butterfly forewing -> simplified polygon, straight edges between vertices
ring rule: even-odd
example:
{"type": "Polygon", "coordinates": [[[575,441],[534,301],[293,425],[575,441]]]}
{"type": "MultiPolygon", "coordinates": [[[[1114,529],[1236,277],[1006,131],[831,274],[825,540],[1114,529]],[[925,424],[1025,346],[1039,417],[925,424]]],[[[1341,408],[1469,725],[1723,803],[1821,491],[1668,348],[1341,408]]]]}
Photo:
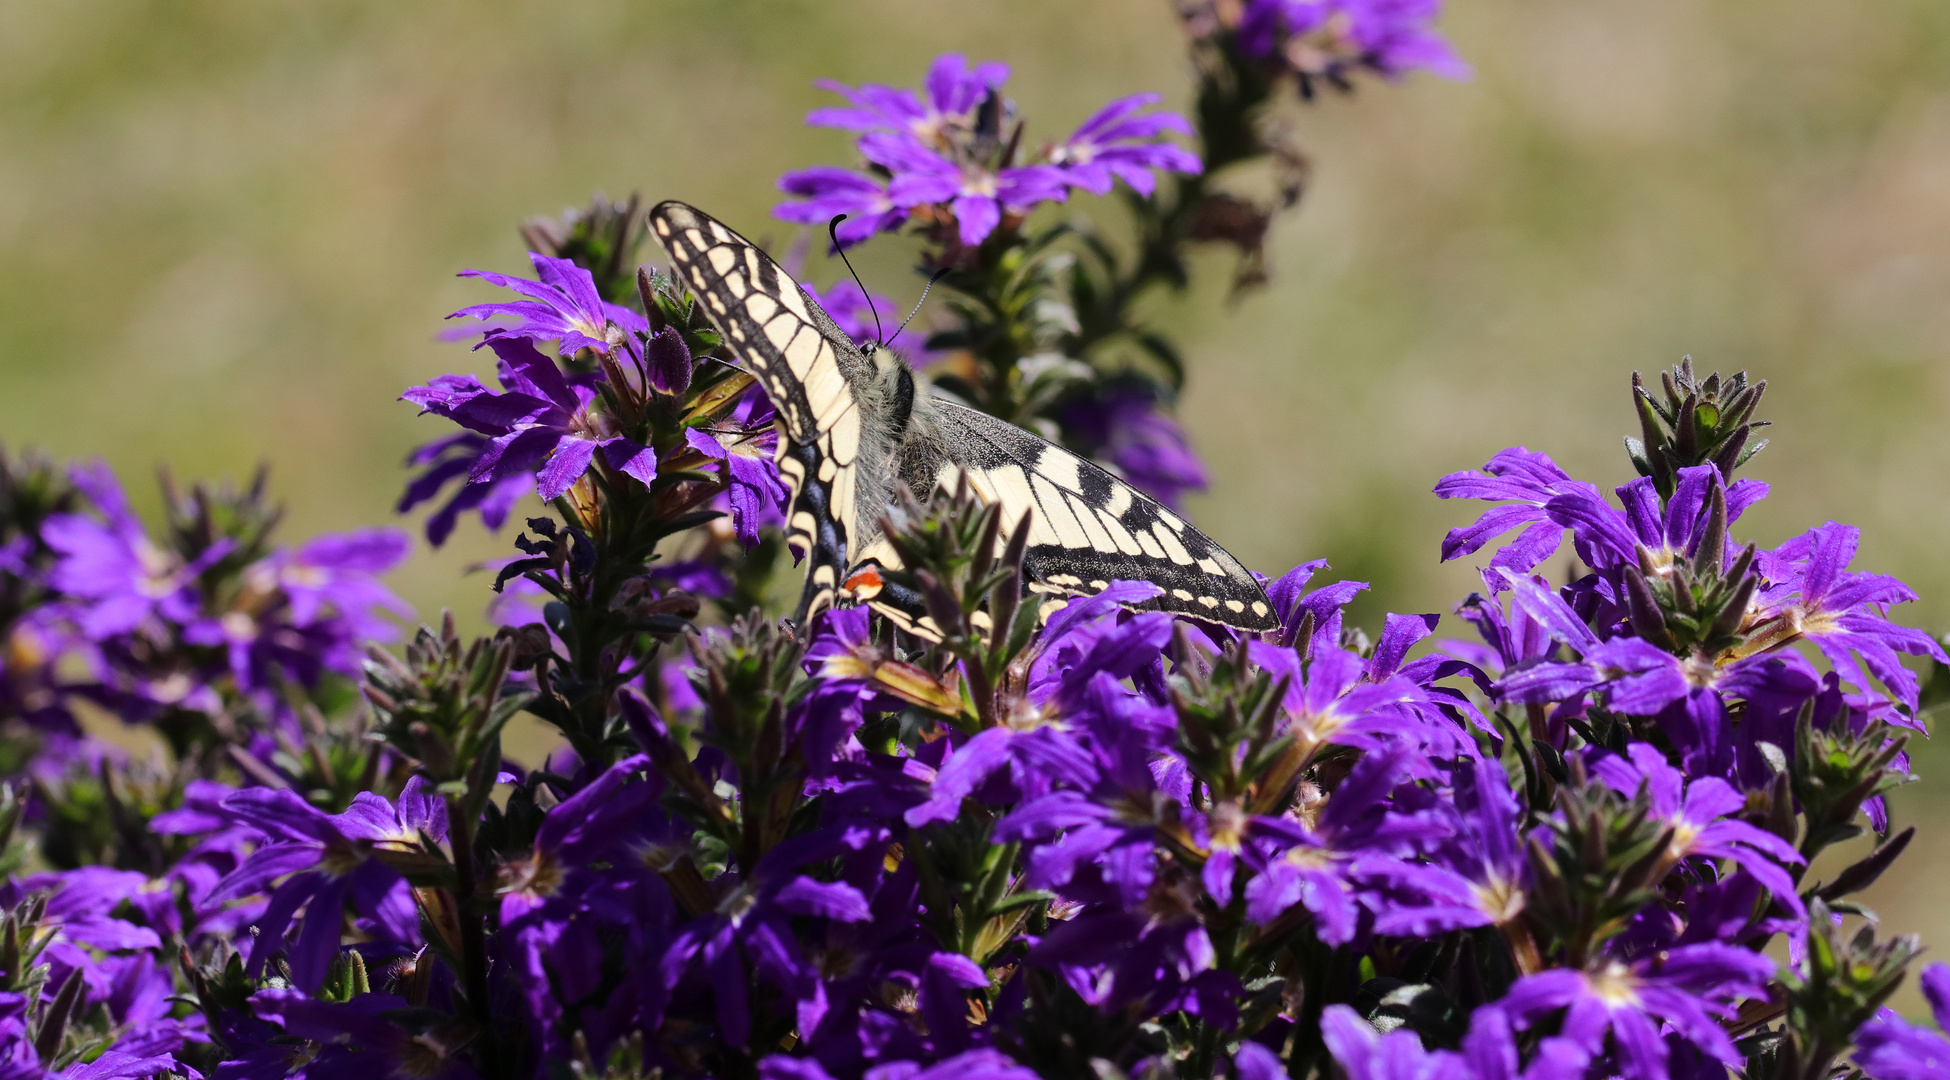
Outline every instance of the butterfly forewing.
{"type": "MultiPolygon", "coordinates": [[[[935,401],[935,412],[952,464],[980,496],[1001,506],[1004,522],[1018,521],[1025,510],[1033,512],[1025,568],[1044,591],[1064,595],[1092,595],[1118,580],[1150,581],[1165,592],[1145,606],[1250,631],[1276,630],[1278,624],[1260,584],[1234,556],[1160,504],[1098,466],[1005,421],[952,403],[935,401]]],[[[944,470],[937,482],[948,487],[959,477],[944,470]]]]}
{"type": "Polygon", "coordinates": [[[650,211],[651,226],[672,259],[676,274],[698,298],[730,349],[754,371],[778,412],[784,436],[780,444],[780,468],[792,490],[787,541],[797,557],[810,557],[808,602],[802,605],[804,618],[830,604],[845,564],[849,530],[857,519],[858,482],[863,428],[857,387],[872,377],[872,364],[786,271],[759,248],[713,218],[679,202],[664,202],[650,211]]]}

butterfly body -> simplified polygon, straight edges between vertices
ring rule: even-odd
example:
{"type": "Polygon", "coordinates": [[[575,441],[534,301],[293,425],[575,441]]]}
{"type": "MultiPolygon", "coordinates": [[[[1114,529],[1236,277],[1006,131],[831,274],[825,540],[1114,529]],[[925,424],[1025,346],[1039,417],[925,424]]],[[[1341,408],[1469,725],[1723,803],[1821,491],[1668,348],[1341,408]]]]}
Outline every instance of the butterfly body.
{"type": "MultiPolygon", "coordinates": [[[[652,228],[671,256],[675,272],[701,301],[730,349],[757,374],[779,414],[779,467],[793,493],[787,512],[787,545],[809,565],[798,618],[803,622],[838,600],[844,582],[865,567],[898,568],[897,558],[881,534],[881,519],[903,489],[925,500],[936,487],[952,488],[964,481],[984,500],[1001,505],[1006,526],[1032,512],[1025,566],[1035,591],[1059,598],[1100,592],[1115,580],[1149,580],[1165,591],[1142,605],[1248,630],[1270,630],[1279,624],[1260,585],[1237,559],[1167,509],[1100,467],[1013,425],[927,393],[907,364],[888,349],[858,347],[798,284],[757,247],[714,219],[682,203],[664,202],[650,212],[652,228]]],[[[931,626],[916,606],[883,596],[873,605],[908,630],[930,637],[931,626]]]]}

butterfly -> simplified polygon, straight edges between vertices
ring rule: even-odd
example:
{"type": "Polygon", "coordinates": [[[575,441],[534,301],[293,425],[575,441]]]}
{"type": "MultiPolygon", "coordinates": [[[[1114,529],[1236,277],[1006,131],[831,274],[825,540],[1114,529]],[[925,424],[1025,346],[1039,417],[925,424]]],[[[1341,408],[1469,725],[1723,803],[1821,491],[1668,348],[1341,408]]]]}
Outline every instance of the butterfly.
{"type": "MultiPolygon", "coordinates": [[[[727,226],[686,204],[667,200],[650,211],[650,226],[672,259],[674,274],[697,296],[731,352],[757,377],[778,413],[778,465],[790,488],[786,541],[797,559],[810,559],[796,622],[801,626],[841,597],[849,581],[875,576],[864,571],[900,569],[898,557],[881,532],[881,521],[903,488],[925,501],[937,486],[952,490],[964,481],[981,499],[1000,506],[1005,528],[1032,514],[1024,567],[1030,589],[1046,596],[1044,607],[1103,591],[1115,580],[1151,581],[1164,592],[1135,605],[1255,632],[1279,626],[1262,586],[1235,557],[1159,503],[1091,462],[1001,419],[929,394],[903,359],[876,345],[858,346],[772,258],[727,226]]],[[[938,640],[933,624],[916,601],[883,591],[869,599],[873,608],[916,636],[938,640]]]]}

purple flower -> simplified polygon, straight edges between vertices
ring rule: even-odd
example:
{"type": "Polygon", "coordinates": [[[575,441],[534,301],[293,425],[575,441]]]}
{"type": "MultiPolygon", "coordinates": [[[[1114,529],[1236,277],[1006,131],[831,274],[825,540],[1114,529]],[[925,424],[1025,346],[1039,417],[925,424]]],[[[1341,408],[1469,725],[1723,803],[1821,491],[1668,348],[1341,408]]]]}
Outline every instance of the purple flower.
{"type": "Polygon", "coordinates": [[[602,300],[598,294],[591,273],[573,262],[530,252],[539,282],[487,271],[463,271],[462,277],[475,277],[518,293],[527,299],[474,305],[456,312],[448,318],[467,316],[483,320],[508,316],[518,321],[513,325],[492,325],[483,333],[486,340],[508,338],[539,342],[556,341],[564,355],[586,348],[608,354],[614,347],[609,330],[611,324],[625,331],[648,331],[646,318],[628,309],[602,300]]]}
{"type": "Polygon", "coordinates": [[[1445,868],[1407,861],[1419,845],[1442,838],[1445,826],[1426,817],[1394,813],[1385,802],[1407,764],[1408,748],[1396,743],[1364,754],[1328,800],[1312,826],[1289,818],[1253,817],[1241,858],[1258,873],[1245,886],[1247,918],[1269,924],[1298,904],[1311,913],[1319,940],[1335,946],[1354,939],[1364,907],[1375,916],[1375,931],[1386,934],[1426,934],[1431,928],[1446,929],[1445,908],[1431,907],[1423,897],[1454,892],[1453,873],[1445,868]]]}
{"type": "Polygon", "coordinates": [[[1420,68],[1449,79],[1467,79],[1471,71],[1442,37],[1428,27],[1441,13],[1441,0],[1249,0],[1239,24],[1240,43],[1248,55],[1275,60],[1304,77],[1345,78],[1346,71],[1357,65],[1370,67],[1392,78],[1420,68]]]}
{"type": "Polygon", "coordinates": [[[1036,165],[994,168],[971,162],[957,162],[907,137],[875,133],[860,138],[858,147],[867,160],[891,172],[888,194],[894,204],[905,209],[928,204],[948,208],[958,224],[959,243],[968,247],[979,246],[1000,224],[1005,211],[1021,213],[1042,202],[1064,202],[1068,189],[1065,172],[1050,165],[1036,165]]]}
{"type": "Polygon", "coordinates": [[[389,610],[400,616],[411,616],[412,609],[382,584],[375,577],[396,568],[410,552],[410,539],[399,529],[377,528],[318,536],[290,552],[281,551],[246,572],[247,579],[258,573],[274,583],[289,603],[291,622],[304,627],[331,617],[346,621],[353,635],[361,639],[391,640],[397,628],[376,616],[377,609],[389,610]]]}
{"type": "Polygon", "coordinates": [[[1438,497],[1512,502],[1485,512],[1473,525],[1453,530],[1443,540],[1441,556],[1443,562],[1475,552],[1491,540],[1511,530],[1523,528],[1517,540],[1498,551],[1490,565],[1528,572],[1555,554],[1561,544],[1564,526],[1552,520],[1545,507],[1558,495],[1588,489],[1595,498],[1594,486],[1573,479],[1546,455],[1517,446],[1496,453],[1482,469],[1448,474],[1433,489],[1438,497]]]}
{"type": "MultiPolygon", "coordinates": [[[[477,510],[485,527],[495,532],[504,524],[514,505],[535,489],[534,475],[522,473],[476,483],[463,483],[453,496],[425,522],[424,530],[429,543],[437,548],[450,536],[460,514],[477,510]]],[[[488,444],[488,437],[472,432],[462,432],[417,448],[407,459],[409,467],[426,467],[426,471],[410,482],[394,509],[402,515],[421,503],[433,499],[453,479],[468,475],[488,444]]]]}
{"type": "Polygon", "coordinates": [[[142,874],[103,867],[84,867],[75,870],[32,875],[0,884],[0,909],[12,910],[33,893],[49,893],[42,926],[49,939],[40,954],[41,961],[50,964],[49,985],[59,988],[74,972],[79,972],[91,996],[101,1000],[113,990],[113,972],[98,959],[96,954],[160,949],[162,941],[155,932],[112,915],[123,902],[136,895],[147,882],[142,874]]]}
{"type": "Polygon", "coordinates": [[[687,447],[706,458],[724,463],[727,497],[738,539],[747,549],[758,543],[760,528],[768,524],[781,524],[790,491],[780,475],[776,461],[778,433],[773,421],[777,411],[755,387],[716,429],[690,428],[685,431],[687,447]]]}
{"type": "MultiPolygon", "coordinates": [[[[1038,1080],[1039,1074],[995,1049],[978,1048],[927,1064],[910,1060],[890,1061],[871,1069],[872,1080],[1038,1080]]],[[[760,1080],[834,1080],[833,1076],[815,1059],[792,1058],[778,1053],[762,1060],[759,1067],[760,1080]]]]}
{"type": "Polygon", "coordinates": [[[828,107],[812,111],[805,119],[808,124],[861,132],[889,132],[906,135],[925,145],[944,145],[954,132],[973,126],[975,112],[991,93],[998,92],[1011,73],[1006,63],[986,62],[970,68],[965,55],[952,53],[939,56],[932,64],[925,83],[925,102],[911,90],[869,83],[855,90],[832,80],[821,80],[815,85],[846,97],[852,107],[828,107]]]}
{"type": "Polygon", "coordinates": [[[1395,737],[1417,743],[1429,738],[1441,744],[1449,741],[1420,721],[1408,707],[1427,701],[1424,691],[1406,678],[1390,677],[1376,683],[1367,681],[1367,666],[1360,656],[1335,646],[1316,647],[1303,667],[1298,651],[1255,639],[1248,642],[1248,654],[1256,666],[1286,681],[1284,734],[1291,734],[1308,753],[1329,743],[1370,750],[1395,737]]]}
{"type": "Polygon", "coordinates": [[[1551,969],[1522,977],[1498,1004],[1519,1028],[1530,1026],[1542,1015],[1564,1009],[1561,1036],[1595,1058],[1605,1054],[1607,1035],[1611,1036],[1617,1070],[1630,1080],[1667,1080],[1668,1041],[1688,1044],[1730,1066],[1742,1061],[1721,1023],[1743,999],[1764,997],[1775,962],[1748,949],[1717,943],[1700,943],[1675,947],[1629,964],[1601,957],[1590,970],[1551,969]],[[1672,1035],[1661,1037],[1662,1024],[1671,1026],[1672,1035]]]}
{"type": "Polygon", "coordinates": [[[878,830],[830,827],[784,841],[760,858],[748,878],[736,882],[715,908],[681,930],[661,960],[663,983],[674,986],[687,972],[697,968],[714,991],[720,1037],[733,1046],[743,1046],[751,1037],[751,1016],[747,989],[746,961],[759,971],[763,982],[790,993],[811,994],[819,973],[807,963],[789,920],[796,918],[859,924],[871,918],[872,911],[861,889],[848,881],[822,881],[797,871],[801,868],[863,850],[885,851],[886,834],[878,830]]]}
{"type": "Polygon", "coordinates": [[[1355,596],[1369,588],[1368,582],[1342,581],[1310,591],[1306,588],[1315,574],[1329,565],[1325,559],[1300,563],[1276,580],[1266,584],[1267,595],[1282,625],[1276,644],[1286,647],[1308,649],[1324,645],[1338,647],[1342,640],[1343,609],[1355,596]],[[1308,615],[1313,617],[1313,632],[1307,642],[1299,642],[1298,635],[1308,615]]]}
{"type": "Polygon", "coordinates": [[[1547,627],[1525,613],[1522,605],[1511,604],[1507,612],[1497,596],[1509,590],[1501,568],[1481,568],[1481,576],[1492,598],[1474,592],[1456,609],[1456,613],[1474,626],[1487,645],[1489,654],[1480,658],[1480,664],[1493,670],[1509,671],[1536,663],[1557,654],[1558,642],[1547,627]]]}
{"type": "Polygon", "coordinates": [[[240,866],[221,881],[206,900],[209,904],[271,890],[247,964],[254,976],[284,943],[286,929],[302,907],[306,910],[289,956],[294,976],[301,987],[317,987],[339,947],[343,908],[349,898],[363,917],[360,925],[367,933],[401,945],[417,944],[417,916],[404,879],[370,855],[375,847],[418,848],[420,833],[445,834],[444,806],[416,776],[403,793],[398,808],[371,792],[361,792],[343,815],[326,815],[288,789],[249,788],[226,797],[218,809],[229,820],[258,830],[266,841],[240,866]]]}
{"type": "Polygon", "coordinates": [[[465,1043],[469,1033],[437,1027],[415,1034],[393,1021],[409,1014],[407,1000],[391,994],[362,994],[345,1003],[314,1000],[289,988],[265,988],[251,997],[252,1012],[279,1024],[286,1036],[323,1044],[317,1057],[305,1066],[305,1077],[414,1077],[423,1080],[472,1080],[478,1074],[454,1053],[465,1043]]]}
{"type": "MultiPolygon", "coordinates": [[[[1553,520],[1571,529],[1578,539],[1579,556],[1599,571],[1616,571],[1618,567],[1646,563],[1658,574],[1670,569],[1678,556],[1697,561],[1703,557],[1697,549],[1705,532],[1714,491],[1724,486],[1716,466],[1705,465],[1680,469],[1673,496],[1662,505],[1653,480],[1641,477],[1614,489],[1623,512],[1604,502],[1590,485],[1576,485],[1551,500],[1547,508],[1553,520]]],[[[1745,510],[1769,494],[1767,484],[1744,478],[1723,488],[1728,524],[1736,522],[1745,510]]],[[[1729,536],[1722,551],[1704,557],[1724,566],[1736,552],[1729,536]]]]}
{"type": "Polygon", "coordinates": [[[1859,545],[1860,529],[1830,522],[1788,542],[1758,561],[1769,583],[1759,599],[1753,620],[1757,640],[1747,648],[1756,649],[1801,636],[1813,641],[1839,674],[1862,690],[1872,690],[1871,675],[1889,689],[1909,714],[1889,714],[1889,720],[1921,728],[1913,718],[1918,705],[1919,678],[1902,665],[1898,654],[1929,656],[1941,664],[1950,664],[1942,646],[1926,632],[1890,623],[1887,612],[1891,605],[1916,600],[1916,593],[1891,576],[1847,571],[1859,545]]]}
{"type": "Polygon", "coordinates": [[[82,602],[78,625],[87,636],[98,639],[131,631],[157,616],[180,624],[194,618],[202,605],[195,586],[198,575],[236,548],[232,540],[218,540],[187,565],[156,547],[130,509],[120,485],[104,464],[75,467],[72,480],[102,515],[103,521],[77,514],[55,514],[43,524],[43,539],[60,557],[49,576],[52,586],[82,602]]]}
{"type": "MultiPolygon", "coordinates": [[[[1478,1080],[1465,1057],[1450,1051],[1426,1051],[1422,1045],[1420,1036],[1406,1026],[1381,1034],[1348,1005],[1328,1005],[1321,1017],[1321,1036],[1336,1061],[1343,1067],[1349,1080],[1478,1080]]],[[[1286,1076],[1286,1069],[1282,1066],[1268,1078],[1286,1076]]]]}
{"type": "Polygon", "coordinates": [[[608,433],[587,410],[596,393],[587,383],[565,377],[555,363],[519,336],[490,337],[486,344],[498,355],[503,394],[490,391],[472,376],[441,376],[424,386],[410,388],[401,398],[488,437],[469,466],[468,480],[475,484],[499,481],[536,470],[537,494],[547,502],[561,496],[587,471],[598,449],[611,467],[649,485],[656,477],[656,457],[646,446],[626,437],[608,433]]]}
{"type": "Polygon", "coordinates": [[[1591,766],[1594,775],[1616,791],[1629,795],[1644,787],[1650,799],[1650,819],[1664,822],[1674,830],[1667,849],[1667,858],[1677,863],[1689,858],[1725,859],[1741,867],[1799,918],[1806,914],[1793,879],[1782,865],[1802,865],[1806,860],[1789,842],[1732,816],[1746,811],[1746,798],[1721,778],[1708,776],[1689,780],[1655,748],[1642,742],[1629,745],[1626,757],[1606,754],[1591,766]]]}
{"type": "Polygon", "coordinates": [[[1950,1040],[1942,1032],[1950,1029],[1950,965],[1932,964],[1922,972],[1920,983],[1939,1030],[1933,1031],[1906,1022],[1886,1008],[1856,1032],[1854,1060],[1870,1080],[1936,1080],[1950,1073],[1950,1040]]]}
{"type": "Polygon", "coordinates": [[[1468,925],[1471,918],[1481,920],[1473,925],[1505,925],[1515,919],[1527,905],[1523,885],[1526,867],[1523,836],[1520,831],[1522,812],[1502,765],[1492,758],[1479,758],[1458,772],[1452,804],[1452,833],[1436,850],[1438,861],[1456,872],[1456,880],[1447,883],[1462,888],[1441,898],[1467,914],[1452,916],[1453,925],[1468,925]]]}
{"type": "Polygon", "coordinates": [[[1067,183],[1097,195],[1107,195],[1119,178],[1140,195],[1149,196],[1155,189],[1155,170],[1194,174],[1203,170],[1198,155],[1158,137],[1169,131],[1192,135],[1191,126],[1178,114],[1166,112],[1136,115],[1141,110],[1162,100],[1157,93],[1142,93],[1115,100],[1083,123],[1071,137],[1051,150],[1050,162],[1064,170],[1067,183]]]}
{"type": "Polygon", "coordinates": [[[847,216],[835,232],[840,245],[849,247],[882,232],[898,231],[909,219],[909,209],[894,202],[884,182],[854,171],[834,166],[820,166],[786,173],[777,181],[780,190],[801,200],[779,203],[773,210],[774,217],[798,224],[824,227],[837,215],[847,216]]]}

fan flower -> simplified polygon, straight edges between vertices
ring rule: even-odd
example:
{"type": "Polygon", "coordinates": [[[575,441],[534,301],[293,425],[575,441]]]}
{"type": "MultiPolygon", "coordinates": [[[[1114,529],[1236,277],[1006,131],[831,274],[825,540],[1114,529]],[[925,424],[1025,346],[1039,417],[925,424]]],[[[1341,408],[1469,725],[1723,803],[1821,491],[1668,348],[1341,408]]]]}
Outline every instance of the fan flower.
{"type": "Polygon", "coordinates": [[[783,516],[790,491],[781,476],[777,464],[778,431],[775,423],[776,409],[756,387],[748,392],[725,420],[710,430],[693,426],[685,431],[686,445],[705,459],[724,463],[725,496],[730,507],[737,538],[747,549],[757,544],[761,527],[783,524],[783,516]]]}
{"type": "Polygon", "coordinates": [[[858,140],[862,156],[892,174],[887,195],[896,206],[910,209],[924,205],[944,206],[956,220],[961,245],[977,247],[1000,225],[1004,212],[1025,213],[1040,202],[1061,202],[1068,196],[1064,171],[1048,165],[990,167],[981,163],[955,161],[906,137],[872,133],[858,140]]]}
{"type": "Polygon", "coordinates": [[[647,332],[647,319],[630,309],[601,300],[591,273],[568,259],[553,258],[534,251],[529,256],[539,279],[535,281],[487,271],[465,270],[461,277],[474,277],[515,292],[526,299],[473,305],[451,314],[448,318],[471,317],[482,320],[513,318],[513,325],[495,324],[483,331],[487,340],[508,338],[540,343],[554,340],[564,355],[586,348],[608,354],[615,346],[609,329],[612,325],[626,331],[647,332]]]}
{"type": "Polygon", "coordinates": [[[895,203],[885,182],[857,172],[833,166],[820,166],[786,173],[778,180],[778,189],[800,200],[777,204],[773,212],[778,219],[802,225],[825,227],[835,216],[846,215],[834,233],[841,246],[849,247],[882,232],[895,232],[909,220],[910,208],[895,203]]]}
{"type": "Polygon", "coordinates": [[[317,987],[338,951],[344,904],[352,899],[367,932],[402,946],[417,945],[418,925],[413,903],[401,875],[371,856],[376,847],[417,848],[421,831],[440,836],[446,831],[441,803],[418,778],[410,782],[397,807],[371,792],[361,792],[343,815],[326,815],[288,789],[249,788],[226,797],[217,809],[228,821],[257,830],[265,841],[205,899],[208,905],[269,890],[270,896],[248,958],[248,969],[254,976],[285,943],[286,930],[302,906],[301,927],[290,949],[291,968],[299,986],[317,987]]]}
{"type": "Polygon", "coordinates": [[[973,126],[976,111],[1011,75],[1007,64],[986,61],[970,67],[965,56],[951,52],[935,59],[925,80],[926,101],[909,89],[867,83],[856,90],[834,80],[819,80],[815,85],[845,97],[852,107],[830,107],[813,110],[805,117],[806,124],[862,132],[891,132],[908,136],[925,145],[942,146],[957,132],[973,126]]]}
{"type": "MultiPolygon", "coordinates": [[[[432,547],[440,547],[447,539],[463,513],[476,512],[489,532],[497,532],[520,500],[535,490],[535,477],[529,473],[513,473],[498,479],[490,478],[478,483],[462,483],[452,496],[425,521],[424,533],[432,547]]],[[[488,436],[464,431],[416,448],[405,461],[409,468],[425,467],[425,471],[411,480],[393,509],[403,515],[422,503],[434,499],[451,480],[468,476],[487,449],[488,436]]]]}
{"type": "Polygon", "coordinates": [[[609,466],[647,485],[656,478],[656,457],[646,446],[626,437],[610,433],[588,407],[597,394],[587,382],[565,377],[555,363],[519,336],[490,337],[485,343],[499,356],[500,380],[506,392],[493,393],[472,376],[441,376],[424,386],[410,388],[400,398],[488,437],[467,468],[470,484],[489,483],[534,471],[538,495],[547,502],[561,496],[587,471],[599,449],[609,466]]]}
{"type": "Polygon", "coordinates": [[[1886,1008],[1855,1033],[1855,1062],[1870,1080],[1934,1080],[1950,1073],[1950,1040],[1942,1032],[1950,1030],[1950,965],[1939,963],[1926,967],[1921,976],[1921,987],[1939,1030],[1933,1031],[1909,1024],[1886,1008]]]}
{"type": "Polygon", "coordinates": [[[81,602],[78,624],[83,633],[96,640],[131,631],[157,616],[179,624],[194,619],[202,605],[195,587],[196,577],[235,550],[234,541],[219,539],[186,563],[157,548],[129,507],[122,488],[105,464],[75,467],[72,480],[102,515],[101,520],[79,514],[52,515],[42,527],[45,541],[60,557],[49,575],[51,585],[81,602]]]}
{"type": "Polygon", "coordinates": [[[1116,180],[1122,180],[1140,195],[1149,196],[1155,191],[1157,171],[1197,174],[1203,168],[1197,155],[1173,143],[1158,140],[1166,131],[1192,135],[1191,126],[1178,114],[1166,112],[1138,115],[1143,109],[1162,100],[1160,94],[1142,93],[1114,100],[1082,124],[1067,140],[1050,150],[1050,162],[1063,170],[1068,184],[1097,195],[1109,194],[1116,180]]]}
{"type": "Polygon", "coordinates": [[[1441,0],[1249,0],[1238,18],[1238,34],[1241,47],[1250,56],[1273,62],[1306,79],[1323,78],[1344,85],[1352,70],[1365,66],[1393,79],[1419,68],[1449,79],[1467,79],[1471,71],[1442,37],[1428,27],[1441,14],[1441,0]]]}
{"type": "Polygon", "coordinates": [[[1595,1059],[1605,1054],[1608,1034],[1615,1051],[1616,1068],[1630,1080],[1667,1080],[1670,1042],[1687,1044],[1728,1065],[1737,1067],[1743,1062],[1721,1023],[1742,999],[1765,997],[1765,985],[1774,973],[1774,961],[1747,949],[1715,942],[1679,946],[1631,963],[1600,957],[1589,970],[1552,969],[1521,977],[1498,1005],[1519,1029],[1535,1024],[1543,1016],[1563,1008],[1561,1036],[1595,1059]],[[1672,1034],[1662,1036],[1662,1027],[1670,1027],[1672,1034]]]}

